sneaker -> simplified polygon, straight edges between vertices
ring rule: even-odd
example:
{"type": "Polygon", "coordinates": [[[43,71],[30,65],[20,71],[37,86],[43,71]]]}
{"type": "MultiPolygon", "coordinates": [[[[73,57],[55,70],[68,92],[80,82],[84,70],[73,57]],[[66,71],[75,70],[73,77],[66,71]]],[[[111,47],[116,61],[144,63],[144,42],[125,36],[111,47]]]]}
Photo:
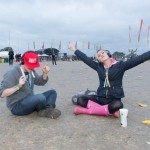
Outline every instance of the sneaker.
{"type": "Polygon", "coordinates": [[[59,109],[51,108],[45,108],[47,109],[40,110],[38,113],[39,116],[42,117],[47,117],[52,119],[56,119],[61,115],[61,111],[57,110],[59,109]]]}
{"type": "Polygon", "coordinates": [[[97,95],[97,92],[95,91],[90,91],[88,88],[85,93],[85,95],[97,95]]]}
{"type": "Polygon", "coordinates": [[[78,105],[77,102],[77,100],[79,96],[73,96],[72,98],[72,102],[74,105],[78,105]]]}
{"type": "Polygon", "coordinates": [[[88,89],[84,90],[83,90],[75,94],[72,98],[72,102],[74,105],[78,105],[77,100],[80,96],[85,95],[97,95],[97,92],[95,91],[91,91],[88,89]]]}

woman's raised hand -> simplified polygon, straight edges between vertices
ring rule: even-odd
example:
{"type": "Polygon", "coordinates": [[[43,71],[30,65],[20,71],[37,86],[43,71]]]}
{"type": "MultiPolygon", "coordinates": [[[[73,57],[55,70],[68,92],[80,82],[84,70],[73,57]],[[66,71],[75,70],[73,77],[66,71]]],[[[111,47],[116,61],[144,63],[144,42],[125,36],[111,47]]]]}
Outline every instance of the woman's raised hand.
{"type": "Polygon", "coordinates": [[[71,43],[68,44],[68,49],[69,49],[74,52],[76,51],[76,50],[75,46],[71,43]]]}

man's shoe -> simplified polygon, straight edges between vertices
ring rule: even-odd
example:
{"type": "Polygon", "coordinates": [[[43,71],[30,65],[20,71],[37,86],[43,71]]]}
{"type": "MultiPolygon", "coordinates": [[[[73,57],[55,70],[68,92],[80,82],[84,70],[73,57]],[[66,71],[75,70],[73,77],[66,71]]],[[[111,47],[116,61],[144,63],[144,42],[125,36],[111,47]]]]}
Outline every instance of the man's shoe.
{"type": "Polygon", "coordinates": [[[42,117],[47,117],[52,119],[56,119],[61,115],[61,111],[57,110],[59,109],[51,108],[45,108],[47,109],[40,110],[38,113],[39,116],[42,117]]]}

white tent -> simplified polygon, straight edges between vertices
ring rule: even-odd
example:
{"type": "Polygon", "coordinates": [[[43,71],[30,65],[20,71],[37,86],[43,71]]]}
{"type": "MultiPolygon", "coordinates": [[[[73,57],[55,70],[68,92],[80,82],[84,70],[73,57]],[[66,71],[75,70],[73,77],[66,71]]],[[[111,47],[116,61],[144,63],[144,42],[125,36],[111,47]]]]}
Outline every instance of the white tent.
{"type": "Polygon", "coordinates": [[[40,55],[40,54],[37,55],[40,57],[48,57],[50,55],[44,54],[40,55]]]}
{"type": "Polygon", "coordinates": [[[0,54],[0,58],[8,58],[9,57],[8,53],[10,52],[6,51],[1,51],[0,54]]]}

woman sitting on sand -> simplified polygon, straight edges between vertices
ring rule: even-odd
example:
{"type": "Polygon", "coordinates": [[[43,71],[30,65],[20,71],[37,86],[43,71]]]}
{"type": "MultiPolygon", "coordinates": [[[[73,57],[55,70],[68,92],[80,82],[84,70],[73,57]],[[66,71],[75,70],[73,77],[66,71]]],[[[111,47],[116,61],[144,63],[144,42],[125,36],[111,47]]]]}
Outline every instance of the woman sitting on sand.
{"type": "Polygon", "coordinates": [[[111,58],[111,54],[107,51],[101,49],[97,51],[98,62],[93,61],[91,58],[87,57],[84,53],[79,50],[76,49],[72,43],[68,44],[68,48],[76,54],[83,62],[96,71],[97,71],[99,78],[100,84],[97,90],[97,95],[91,95],[89,96],[83,95],[77,98],[77,105],[82,106],[80,107],[75,107],[73,112],[77,115],[80,114],[101,115],[110,116],[108,115],[112,114],[116,117],[119,117],[119,109],[123,108],[123,104],[121,100],[124,96],[124,90],[123,92],[122,82],[123,76],[125,71],[134,67],[150,59],[150,51],[147,52],[141,55],[126,61],[125,62],[121,61],[117,62],[115,59],[111,58]]]}

